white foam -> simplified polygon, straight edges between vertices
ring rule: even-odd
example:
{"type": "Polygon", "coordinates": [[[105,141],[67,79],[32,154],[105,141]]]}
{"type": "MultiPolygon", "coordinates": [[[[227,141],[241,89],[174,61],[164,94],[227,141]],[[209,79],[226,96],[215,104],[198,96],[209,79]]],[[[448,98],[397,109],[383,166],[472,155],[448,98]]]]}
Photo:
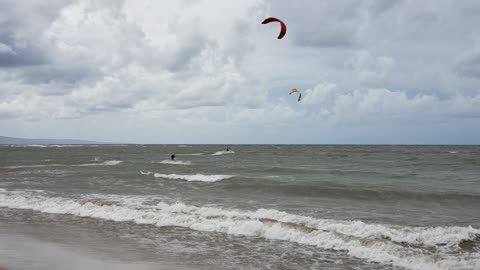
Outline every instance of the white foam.
{"type": "Polygon", "coordinates": [[[213,182],[216,182],[231,178],[234,175],[204,175],[200,174],[188,175],[168,174],[164,174],[156,173],[155,172],[154,177],[158,178],[175,179],[179,179],[189,181],[213,182]]]}
{"type": "Polygon", "coordinates": [[[98,145],[91,145],[73,144],[31,144],[29,145],[25,145],[28,147],[41,147],[39,148],[52,147],[60,148],[65,147],[85,147],[83,146],[94,147],[98,145]]]}
{"type": "Polygon", "coordinates": [[[275,175],[269,175],[265,176],[242,176],[243,178],[254,179],[270,179],[281,178],[281,176],[275,175]]]}
{"type": "Polygon", "coordinates": [[[140,174],[143,175],[149,175],[153,174],[153,173],[149,171],[147,172],[140,171],[140,174]]]}
{"type": "Polygon", "coordinates": [[[123,162],[124,161],[114,160],[108,160],[100,163],[88,163],[84,164],[72,165],[73,166],[77,166],[81,167],[88,166],[114,166],[119,164],[123,162]]]}
{"type": "Polygon", "coordinates": [[[34,144],[25,145],[28,147],[37,147],[44,148],[49,146],[46,145],[40,145],[34,144]]]}
{"type": "Polygon", "coordinates": [[[25,168],[31,168],[48,167],[52,167],[71,166],[83,167],[88,166],[112,166],[117,165],[123,162],[124,161],[114,160],[109,160],[104,162],[96,163],[76,164],[69,165],[63,164],[47,164],[29,165],[25,165],[5,166],[4,168],[12,169],[25,168]]]}
{"type": "Polygon", "coordinates": [[[229,154],[233,154],[236,152],[232,151],[219,151],[212,154],[213,155],[220,155],[229,154]]]}
{"type": "Polygon", "coordinates": [[[197,156],[205,154],[203,153],[188,153],[186,154],[180,154],[178,155],[187,156],[197,156]]]}
{"type": "Polygon", "coordinates": [[[193,164],[189,161],[173,160],[164,160],[158,163],[164,164],[179,165],[189,165],[193,164]]]}
{"type": "Polygon", "coordinates": [[[329,249],[347,252],[349,255],[367,260],[409,269],[435,270],[442,269],[460,269],[469,270],[480,269],[480,254],[477,250],[460,254],[458,245],[463,240],[472,240],[480,234],[480,230],[469,227],[415,227],[378,224],[368,224],[358,221],[343,221],[324,219],[319,219],[291,214],[271,209],[260,209],[255,211],[189,206],[182,203],[171,204],[161,203],[154,205],[149,204],[143,199],[133,197],[116,200],[112,194],[111,199],[116,203],[107,203],[85,200],[77,200],[61,197],[47,197],[38,192],[10,191],[0,188],[0,207],[6,207],[22,209],[30,209],[48,213],[67,214],[118,221],[131,221],[141,224],[151,224],[157,226],[180,226],[202,231],[210,231],[288,241],[309,245],[313,245],[323,249],[329,249]],[[443,244],[442,248],[433,246],[429,250],[421,247],[436,244],[443,244]],[[402,241],[411,246],[396,242],[402,241]]]}
{"type": "Polygon", "coordinates": [[[108,160],[101,163],[103,165],[112,166],[117,165],[123,162],[124,161],[116,160],[108,160]]]}
{"type": "Polygon", "coordinates": [[[68,147],[66,148],[75,147],[91,147],[110,146],[127,146],[129,145],[124,145],[104,144],[100,145],[96,144],[11,144],[10,147],[37,147],[42,148],[53,147],[57,148],[68,147]]]}
{"type": "MultiPolygon", "coordinates": [[[[56,147],[60,148],[65,147],[83,147],[87,145],[77,144],[53,144],[51,145],[46,145],[49,147],[56,147]]],[[[95,147],[98,145],[88,145],[88,147],[95,147]]]]}
{"type": "Polygon", "coordinates": [[[57,164],[39,164],[37,165],[25,165],[7,166],[3,167],[6,168],[11,169],[28,168],[32,168],[49,167],[61,166],[65,166],[67,165],[57,164]]]}

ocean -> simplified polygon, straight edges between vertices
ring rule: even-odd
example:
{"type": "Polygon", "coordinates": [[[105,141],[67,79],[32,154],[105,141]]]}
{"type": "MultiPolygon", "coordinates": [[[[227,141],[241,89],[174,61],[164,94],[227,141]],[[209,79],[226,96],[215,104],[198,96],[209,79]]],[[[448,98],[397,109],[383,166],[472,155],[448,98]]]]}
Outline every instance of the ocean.
{"type": "Polygon", "coordinates": [[[284,145],[229,145],[230,152],[222,145],[0,145],[0,269],[151,269],[449,269],[480,269],[480,146],[284,145]],[[170,160],[170,154],[176,154],[176,160],[170,160]]]}

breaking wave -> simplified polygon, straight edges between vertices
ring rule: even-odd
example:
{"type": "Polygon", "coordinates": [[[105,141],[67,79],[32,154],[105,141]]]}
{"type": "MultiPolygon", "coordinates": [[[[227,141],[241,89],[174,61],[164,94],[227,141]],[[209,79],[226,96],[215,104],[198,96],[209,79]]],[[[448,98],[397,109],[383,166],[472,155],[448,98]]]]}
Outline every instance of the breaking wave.
{"type": "Polygon", "coordinates": [[[124,161],[114,160],[108,160],[103,162],[95,163],[74,164],[66,165],[68,164],[45,164],[29,165],[25,165],[5,166],[4,168],[12,169],[27,168],[51,167],[74,166],[80,167],[93,166],[114,166],[119,164],[123,162],[124,161]]]}
{"type": "Polygon", "coordinates": [[[158,163],[164,164],[179,165],[189,165],[193,164],[189,161],[173,160],[164,160],[158,163]]]}
{"type": "Polygon", "coordinates": [[[3,168],[12,169],[28,168],[32,168],[49,167],[67,166],[69,165],[58,164],[40,164],[36,165],[20,165],[10,166],[6,166],[3,168]]]}
{"type": "Polygon", "coordinates": [[[442,227],[417,227],[382,224],[368,224],[361,221],[345,221],[315,218],[291,214],[272,209],[259,209],[255,211],[192,206],[181,203],[169,204],[161,202],[154,204],[135,199],[111,200],[111,196],[105,199],[75,199],[63,197],[48,197],[40,192],[12,191],[0,189],[0,207],[35,210],[47,213],[65,214],[109,220],[120,222],[129,221],[141,224],[151,224],[155,226],[179,226],[201,231],[218,232],[229,234],[260,237],[271,239],[289,241],[321,248],[345,252],[351,256],[375,262],[411,269],[462,269],[469,270],[480,269],[480,229],[469,227],[448,226],[442,227]]]}
{"type": "Polygon", "coordinates": [[[159,178],[173,179],[177,179],[189,181],[210,182],[216,182],[231,178],[234,176],[232,175],[204,175],[200,174],[186,175],[170,174],[166,174],[154,173],[154,177],[159,178]]]}
{"type": "Polygon", "coordinates": [[[26,147],[38,147],[42,148],[49,147],[47,145],[43,145],[29,144],[30,145],[26,145],[26,147]]]}
{"type": "Polygon", "coordinates": [[[98,163],[88,163],[84,164],[72,165],[73,166],[81,166],[79,167],[88,166],[114,166],[119,164],[123,162],[124,161],[116,160],[108,160],[98,163]]]}
{"type": "Polygon", "coordinates": [[[232,151],[219,151],[212,154],[213,155],[220,155],[229,154],[233,154],[236,152],[232,151]]]}
{"type": "Polygon", "coordinates": [[[143,175],[149,175],[153,174],[153,173],[149,171],[147,172],[140,171],[140,174],[143,175]]]}

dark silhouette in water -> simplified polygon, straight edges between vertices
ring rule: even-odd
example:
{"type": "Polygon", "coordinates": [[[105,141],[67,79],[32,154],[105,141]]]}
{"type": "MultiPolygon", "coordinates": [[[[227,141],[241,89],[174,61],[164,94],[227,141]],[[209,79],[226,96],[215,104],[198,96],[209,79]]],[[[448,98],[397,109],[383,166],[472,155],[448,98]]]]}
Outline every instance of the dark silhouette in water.
{"type": "Polygon", "coordinates": [[[176,158],[175,154],[172,154],[171,157],[172,162],[174,159],[175,161],[175,156],[176,158]]]}

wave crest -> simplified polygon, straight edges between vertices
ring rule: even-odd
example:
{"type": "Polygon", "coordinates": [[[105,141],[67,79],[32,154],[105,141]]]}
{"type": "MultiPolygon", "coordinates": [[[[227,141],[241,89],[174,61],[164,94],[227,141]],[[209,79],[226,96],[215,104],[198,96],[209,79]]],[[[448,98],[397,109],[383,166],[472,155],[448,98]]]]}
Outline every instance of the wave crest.
{"type": "Polygon", "coordinates": [[[154,177],[159,178],[173,179],[177,179],[189,181],[210,182],[216,182],[231,178],[234,176],[232,175],[204,175],[200,174],[188,175],[168,174],[166,174],[154,173],[154,177]]]}
{"type": "Polygon", "coordinates": [[[158,163],[164,164],[179,165],[189,165],[193,164],[189,161],[175,160],[163,160],[158,163]]]}
{"type": "Polygon", "coordinates": [[[4,168],[12,169],[29,168],[51,167],[75,166],[77,167],[98,166],[114,166],[119,164],[123,162],[124,161],[116,160],[108,160],[103,162],[95,163],[74,164],[66,165],[68,164],[43,164],[25,165],[5,166],[4,168]]]}
{"type": "Polygon", "coordinates": [[[212,154],[213,155],[220,155],[229,154],[233,154],[236,152],[232,151],[219,151],[212,154]]]}
{"type": "Polygon", "coordinates": [[[281,240],[316,246],[323,249],[329,249],[348,252],[349,255],[371,261],[412,269],[479,269],[480,265],[479,241],[480,230],[470,227],[417,227],[381,224],[369,224],[359,221],[345,221],[315,218],[296,215],[272,209],[260,209],[253,211],[192,206],[181,203],[169,204],[163,202],[153,205],[134,199],[126,199],[118,200],[118,204],[110,201],[77,199],[61,197],[47,197],[42,194],[22,191],[8,191],[0,189],[0,207],[34,210],[49,213],[66,214],[117,221],[131,221],[141,224],[151,224],[157,226],[180,226],[202,231],[208,231],[249,236],[256,236],[270,239],[281,240]],[[461,248],[467,243],[475,247],[467,250],[461,248]]]}
{"type": "Polygon", "coordinates": [[[72,165],[73,166],[77,166],[81,167],[88,166],[114,166],[119,164],[123,162],[124,161],[116,160],[108,160],[100,163],[88,163],[84,164],[72,165]]]}

